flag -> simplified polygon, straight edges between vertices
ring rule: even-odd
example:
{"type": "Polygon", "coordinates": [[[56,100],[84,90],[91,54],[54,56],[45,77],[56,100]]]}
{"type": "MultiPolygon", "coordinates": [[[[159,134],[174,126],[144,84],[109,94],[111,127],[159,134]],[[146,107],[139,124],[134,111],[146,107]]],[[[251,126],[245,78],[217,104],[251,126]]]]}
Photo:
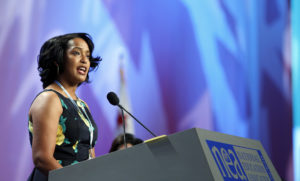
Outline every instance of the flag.
{"type": "MultiPolygon", "coordinates": [[[[128,90],[125,73],[125,62],[124,57],[121,53],[119,60],[120,60],[119,69],[120,80],[119,95],[120,103],[128,112],[132,112],[128,90]]],[[[134,120],[125,112],[124,111],[125,129],[126,133],[129,133],[134,134],[134,120]]],[[[123,134],[123,126],[122,115],[121,110],[119,110],[117,118],[117,126],[116,135],[123,134]]]]}

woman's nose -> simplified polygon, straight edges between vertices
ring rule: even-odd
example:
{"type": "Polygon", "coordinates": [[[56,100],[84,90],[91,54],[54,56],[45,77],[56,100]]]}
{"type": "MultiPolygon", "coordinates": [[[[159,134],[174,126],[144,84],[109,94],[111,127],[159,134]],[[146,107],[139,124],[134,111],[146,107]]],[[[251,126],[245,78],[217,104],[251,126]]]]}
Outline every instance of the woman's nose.
{"type": "Polygon", "coordinates": [[[85,56],[84,55],[81,59],[82,64],[83,63],[87,63],[89,61],[89,57],[85,56]]]}

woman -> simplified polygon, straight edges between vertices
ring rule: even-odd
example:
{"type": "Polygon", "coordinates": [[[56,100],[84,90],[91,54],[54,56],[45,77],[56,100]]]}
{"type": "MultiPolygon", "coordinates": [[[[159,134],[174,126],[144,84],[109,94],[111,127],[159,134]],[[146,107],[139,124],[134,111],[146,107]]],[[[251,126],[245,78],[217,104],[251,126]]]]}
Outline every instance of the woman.
{"type": "Polygon", "coordinates": [[[44,90],[36,96],[29,111],[29,128],[30,140],[32,147],[32,156],[35,167],[31,175],[28,180],[47,180],[49,171],[80,162],[95,157],[95,152],[94,147],[97,137],[97,127],[85,102],[78,98],[75,92],[79,85],[89,80],[89,72],[95,69],[101,60],[100,57],[92,57],[94,45],[89,35],[85,33],[74,33],[55,37],[45,42],[41,49],[38,59],[38,68],[43,86],[44,90]]]}

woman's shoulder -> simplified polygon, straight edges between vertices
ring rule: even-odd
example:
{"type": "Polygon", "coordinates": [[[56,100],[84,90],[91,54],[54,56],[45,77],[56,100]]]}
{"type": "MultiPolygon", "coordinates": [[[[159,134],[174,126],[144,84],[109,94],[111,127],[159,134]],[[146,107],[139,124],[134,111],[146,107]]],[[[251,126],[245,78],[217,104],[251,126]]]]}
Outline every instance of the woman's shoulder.
{"type": "Polygon", "coordinates": [[[33,101],[33,103],[38,100],[41,101],[46,101],[59,100],[60,98],[60,93],[55,90],[51,89],[44,89],[44,90],[38,93],[33,101]]]}
{"type": "Polygon", "coordinates": [[[58,105],[62,104],[61,103],[59,94],[57,91],[50,89],[46,89],[41,92],[37,94],[37,95],[33,101],[31,105],[30,112],[33,111],[42,109],[43,110],[47,110],[52,107],[58,108],[56,107],[62,107],[58,105]]]}

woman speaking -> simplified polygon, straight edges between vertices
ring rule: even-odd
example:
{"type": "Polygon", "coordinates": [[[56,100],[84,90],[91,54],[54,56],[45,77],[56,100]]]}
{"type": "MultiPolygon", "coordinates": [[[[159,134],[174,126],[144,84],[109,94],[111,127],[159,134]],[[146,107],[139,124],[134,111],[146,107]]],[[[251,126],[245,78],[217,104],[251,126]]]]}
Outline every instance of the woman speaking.
{"type": "Polygon", "coordinates": [[[87,104],[76,95],[76,89],[84,82],[89,82],[89,72],[95,69],[101,60],[101,58],[92,56],[94,45],[89,35],[85,33],[73,33],[54,37],[45,42],[41,48],[38,58],[38,70],[44,90],[37,95],[33,101],[29,111],[29,120],[28,125],[30,138],[30,142],[32,147],[32,156],[35,167],[28,180],[47,180],[49,171],[77,163],[84,160],[90,159],[95,157],[95,152],[94,148],[97,138],[97,126],[94,121],[90,112],[87,104]]]}

